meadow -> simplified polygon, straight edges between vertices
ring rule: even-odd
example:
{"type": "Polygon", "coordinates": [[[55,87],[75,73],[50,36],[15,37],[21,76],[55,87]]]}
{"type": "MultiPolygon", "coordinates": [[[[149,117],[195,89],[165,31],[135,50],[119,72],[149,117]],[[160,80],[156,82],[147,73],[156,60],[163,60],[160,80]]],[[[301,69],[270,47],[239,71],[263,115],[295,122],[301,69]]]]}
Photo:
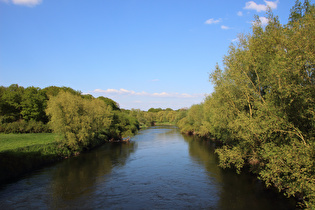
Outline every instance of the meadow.
{"type": "Polygon", "coordinates": [[[30,146],[39,145],[49,144],[57,141],[58,135],[59,134],[49,133],[31,133],[27,134],[0,134],[0,152],[11,150],[15,150],[19,148],[30,147],[30,146]]]}

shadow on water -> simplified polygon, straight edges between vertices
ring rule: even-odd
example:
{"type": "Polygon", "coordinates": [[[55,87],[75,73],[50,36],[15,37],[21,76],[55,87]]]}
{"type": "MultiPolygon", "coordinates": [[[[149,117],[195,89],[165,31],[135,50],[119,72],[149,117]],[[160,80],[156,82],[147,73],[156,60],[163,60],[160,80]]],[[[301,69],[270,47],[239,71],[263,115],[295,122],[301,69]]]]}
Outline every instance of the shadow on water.
{"type": "Polygon", "coordinates": [[[136,148],[136,142],[130,142],[128,143],[118,143],[106,144],[96,150],[77,157],[68,160],[64,162],[62,167],[58,167],[53,174],[53,181],[54,183],[52,188],[53,192],[53,196],[55,200],[54,203],[58,203],[57,199],[58,200],[63,200],[64,201],[76,199],[84,194],[88,194],[94,191],[94,187],[98,184],[96,183],[103,181],[107,174],[111,173],[112,169],[115,167],[119,167],[124,166],[130,154],[135,152],[136,148]]]}
{"type": "Polygon", "coordinates": [[[157,126],[142,131],[132,139],[130,143],[122,144],[116,143],[104,145],[94,150],[63,161],[53,166],[39,170],[16,182],[8,184],[0,190],[0,209],[125,209],[256,209],[295,209],[295,203],[272,191],[265,190],[262,183],[248,173],[237,174],[232,170],[223,170],[218,167],[217,157],[214,153],[214,147],[210,141],[204,141],[193,137],[181,135],[175,126],[157,126]]]}
{"type": "Polygon", "coordinates": [[[49,209],[70,208],[72,206],[80,206],[80,202],[86,205],[86,199],[92,194],[98,183],[106,179],[106,176],[112,172],[113,168],[124,166],[131,153],[135,152],[137,148],[137,143],[133,142],[127,143],[109,143],[91,151],[83,153],[79,156],[67,159],[50,167],[47,167],[29,174],[23,177],[19,180],[13,183],[9,183],[0,189],[0,209],[9,209],[24,208],[28,209],[32,208],[49,209]]]}
{"type": "Polygon", "coordinates": [[[296,201],[292,198],[287,198],[283,195],[270,189],[266,189],[263,183],[253,175],[247,172],[244,172],[240,174],[236,174],[235,170],[231,169],[226,169],[224,170],[218,167],[218,156],[214,153],[215,149],[215,145],[210,141],[200,139],[196,137],[183,135],[183,137],[189,145],[189,153],[193,160],[204,166],[208,172],[210,180],[211,179],[215,178],[221,187],[219,198],[218,209],[253,209],[258,210],[273,209],[277,210],[282,209],[295,209],[296,205],[296,201]]]}

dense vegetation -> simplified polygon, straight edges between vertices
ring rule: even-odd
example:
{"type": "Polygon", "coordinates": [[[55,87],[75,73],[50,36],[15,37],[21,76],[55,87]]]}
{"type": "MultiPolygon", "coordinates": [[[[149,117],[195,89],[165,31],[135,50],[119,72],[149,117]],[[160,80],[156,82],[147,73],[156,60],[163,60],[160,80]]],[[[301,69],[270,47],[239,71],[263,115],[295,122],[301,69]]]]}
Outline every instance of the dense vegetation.
{"type": "Polygon", "coordinates": [[[132,117],[125,111],[120,109],[118,104],[111,99],[103,97],[94,98],[92,95],[85,95],[68,87],[58,87],[52,86],[42,89],[34,87],[29,87],[25,88],[14,84],[8,87],[0,86],[0,132],[5,133],[34,133],[53,132],[58,133],[60,147],[64,147],[69,150],[69,154],[74,154],[98,145],[103,142],[111,139],[120,140],[124,137],[134,135],[139,128],[139,124],[136,118],[132,117]]]}
{"type": "Polygon", "coordinates": [[[129,114],[137,119],[140,124],[141,127],[147,127],[155,125],[170,124],[175,124],[186,114],[187,110],[185,109],[173,110],[169,108],[165,109],[157,108],[151,108],[147,111],[142,111],[138,109],[130,109],[129,114]]]}
{"type": "Polygon", "coordinates": [[[80,92],[67,87],[57,87],[53,86],[42,89],[34,87],[29,87],[25,88],[14,84],[8,87],[0,86],[0,169],[0,182],[20,175],[61,159],[74,155],[102,144],[113,139],[116,141],[121,141],[125,137],[134,135],[139,129],[139,124],[136,118],[129,115],[127,110],[121,110],[116,102],[108,98],[102,97],[95,98],[90,95],[85,95],[80,92]]]}
{"type": "Polygon", "coordinates": [[[315,8],[307,0],[303,4],[297,1],[291,12],[288,24],[281,25],[277,17],[274,17],[271,11],[268,12],[269,22],[267,26],[263,27],[260,22],[258,16],[252,27],[252,34],[240,35],[238,44],[230,46],[228,54],[223,58],[224,70],[217,65],[215,71],[209,76],[216,89],[202,104],[194,105],[189,109],[186,117],[179,121],[178,125],[183,132],[196,134],[202,136],[213,137],[222,142],[223,146],[216,150],[222,167],[227,168],[233,167],[239,172],[246,166],[269,186],[273,186],[277,188],[288,196],[295,196],[300,199],[303,207],[311,209],[315,208],[315,91],[315,74],[314,70],[315,48],[315,8]]]}
{"type": "Polygon", "coordinates": [[[47,133],[28,133],[26,134],[1,134],[0,137],[0,183],[5,182],[9,179],[13,179],[28,172],[32,171],[48,164],[53,163],[71,155],[71,151],[67,147],[62,147],[58,141],[54,138],[59,134],[47,133]]]}

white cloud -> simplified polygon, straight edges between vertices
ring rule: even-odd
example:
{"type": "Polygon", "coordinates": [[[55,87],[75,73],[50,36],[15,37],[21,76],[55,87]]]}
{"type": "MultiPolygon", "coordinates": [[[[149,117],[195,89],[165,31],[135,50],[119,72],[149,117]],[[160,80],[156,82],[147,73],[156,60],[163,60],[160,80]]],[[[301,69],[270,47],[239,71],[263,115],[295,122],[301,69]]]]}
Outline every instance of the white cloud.
{"type": "Polygon", "coordinates": [[[252,10],[256,10],[257,12],[266,11],[267,8],[266,5],[259,4],[259,5],[252,1],[248,1],[250,2],[246,2],[246,4],[244,8],[245,9],[252,10]]]}
{"type": "Polygon", "coordinates": [[[276,2],[268,1],[264,0],[265,4],[266,5],[262,4],[258,4],[253,1],[246,2],[244,9],[252,10],[256,10],[258,12],[267,11],[268,7],[272,8],[270,9],[276,9],[277,7],[278,2],[279,4],[279,0],[275,1],[276,2]]]}
{"type": "Polygon", "coordinates": [[[218,19],[216,20],[212,18],[207,20],[206,19],[205,24],[216,24],[222,21],[220,20],[222,19],[218,19]]]}
{"type": "Polygon", "coordinates": [[[221,29],[226,30],[230,29],[230,27],[223,25],[221,25],[221,29]]]}
{"type": "Polygon", "coordinates": [[[239,42],[239,38],[234,38],[236,39],[232,39],[232,42],[239,42]]]}
{"type": "Polygon", "coordinates": [[[259,21],[260,20],[262,25],[264,26],[268,24],[269,23],[269,19],[265,17],[259,17],[259,21]]]}
{"type": "Polygon", "coordinates": [[[257,26],[266,26],[269,22],[270,20],[268,18],[264,17],[259,17],[259,21],[261,22],[253,21],[250,23],[257,26]]]}
{"type": "Polygon", "coordinates": [[[199,94],[175,93],[168,93],[164,92],[158,93],[148,93],[144,91],[140,92],[136,92],[131,90],[127,90],[122,88],[118,90],[116,89],[109,89],[105,90],[99,89],[94,89],[96,90],[89,92],[92,93],[96,93],[114,95],[131,95],[140,96],[159,97],[163,97],[184,98],[192,98],[205,96],[203,94],[199,94]]]}
{"type": "Polygon", "coordinates": [[[268,1],[265,0],[266,5],[270,7],[272,9],[276,9],[277,7],[278,2],[279,4],[279,0],[275,1],[276,2],[268,1]]]}
{"type": "Polygon", "coordinates": [[[2,2],[8,3],[12,3],[16,5],[26,6],[33,7],[41,3],[43,1],[41,0],[0,0],[2,2]]]}
{"type": "Polygon", "coordinates": [[[243,16],[243,15],[242,11],[238,11],[240,12],[237,12],[238,17],[239,16],[243,16]]]}

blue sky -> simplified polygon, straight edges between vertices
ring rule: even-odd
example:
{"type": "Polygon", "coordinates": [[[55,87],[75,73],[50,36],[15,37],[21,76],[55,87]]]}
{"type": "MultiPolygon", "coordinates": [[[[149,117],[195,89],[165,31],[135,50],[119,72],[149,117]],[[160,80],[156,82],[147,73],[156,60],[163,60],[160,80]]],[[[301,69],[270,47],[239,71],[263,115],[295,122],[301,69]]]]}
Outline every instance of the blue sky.
{"type": "Polygon", "coordinates": [[[178,109],[202,102],[206,94],[210,94],[214,90],[209,80],[209,75],[214,69],[216,63],[222,64],[223,56],[227,54],[229,45],[236,40],[238,34],[250,32],[255,13],[260,16],[263,23],[268,20],[264,18],[267,5],[273,8],[274,15],[278,15],[282,24],[287,23],[291,7],[295,4],[295,0],[279,0],[271,1],[257,0],[251,1],[241,0],[92,0],[0,0],[0,85],[7,86],[15,83],[25,87],[32,86],[43,88],[51,85],[60,86],[67,86],[95,96],[103,96],[111,98],[119,103],[121,107],[126,109],[137,108],[144,110],[154,107],[178,109]]]}

